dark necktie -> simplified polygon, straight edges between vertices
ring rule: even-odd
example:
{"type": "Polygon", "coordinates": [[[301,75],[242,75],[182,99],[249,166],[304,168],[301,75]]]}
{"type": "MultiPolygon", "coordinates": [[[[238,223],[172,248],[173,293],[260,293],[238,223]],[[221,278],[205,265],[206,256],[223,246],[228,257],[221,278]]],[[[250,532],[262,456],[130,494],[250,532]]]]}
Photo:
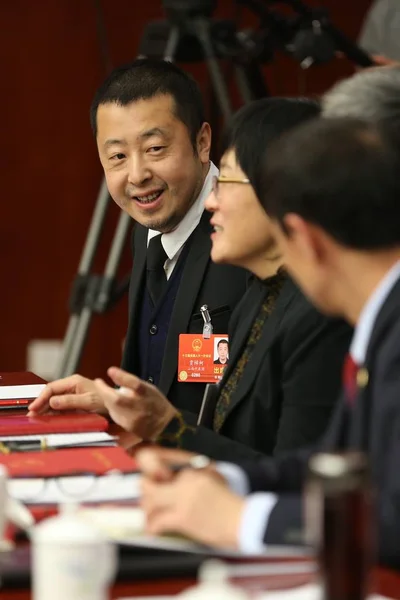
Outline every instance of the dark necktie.
{"type": "Polygon", "coordinates": [[[354,403],[357,395],[358,384],[357,383],[357,376],[359,369],[359,367],[350,354],[348,353],[345,358],[342,375],[343,385],[347,402],[351,407],[354,403]]]}
{"type": "Polygon", "coordinates": [[[147,255],[147,263],[146,267],[147,271],[147,276],[146,283],[148,292],[155,307],[157,305],[167,285],[167,280],[164,268],[164,264],[168,257],[161,243],[161,234],[152,238],[148,244],[147,255]]]}

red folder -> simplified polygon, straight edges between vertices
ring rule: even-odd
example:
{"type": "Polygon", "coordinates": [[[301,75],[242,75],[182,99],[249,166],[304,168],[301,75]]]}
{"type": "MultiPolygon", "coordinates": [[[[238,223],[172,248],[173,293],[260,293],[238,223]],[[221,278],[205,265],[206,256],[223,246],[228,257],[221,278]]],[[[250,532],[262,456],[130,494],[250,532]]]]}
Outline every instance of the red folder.
{"type": "Polygon", "coordinates": [[[138,470],[136,462],[120,447],[103,448],[98,447],[94,448],[81,448],[50,451],[12,453],[0,456],[0,464],[5,466],[10,477],[56,477],[70,475],[79,475],[84,474],[103,475],[111,471],[116,470],[125,473],[131,473],[138,470]]]}
{"type": "Polygon", "coordinates": [[[48,415],[29,417],[25,415],[8,415],[0,417],[0,436],[21,436],[39,434],[72,433],[78,433],[100,431],[106,431],[110,423],[100,415],[89,413],[61,413],[63,414],[48,415]]]}
{"type": "Polygon", "coordinates": [[[28,409],[29,405],[34,399],[2,399],[0,402],[0,410],[13,411],[20,411],[28,409]]]}

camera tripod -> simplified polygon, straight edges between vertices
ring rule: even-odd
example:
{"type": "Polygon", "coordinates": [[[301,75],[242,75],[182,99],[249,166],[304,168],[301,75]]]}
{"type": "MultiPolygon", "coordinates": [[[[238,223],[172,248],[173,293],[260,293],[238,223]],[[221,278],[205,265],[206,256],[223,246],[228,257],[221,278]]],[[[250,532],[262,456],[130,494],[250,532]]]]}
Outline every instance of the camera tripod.
{"type": "MultiPolygon", "coordinates": [[[[229,92],[219,62],[222,57],[234,61],[237,87],[244,103],[269,94],[261,73],[259,59],[264,47],[255,44],[237,34],[235,24],[230,21],[214,21],[211,17],[215,4],[215,0],[165,0],[164,5],[168,20],[148,24],[140,45],[138,58],[148,57],[180,62],[202,61],[206,63],[218,109],[224,121],[229,121],[233,112],[229,92]]],[[[129,275],[121,282],[117,282],[116,275],[128,234],[132,226],[131,217],[122,211],[113,238],[103,274],[90,273],[99,243],[108,208],[111,202],[105,180],[103,179],[75,279],[73,283],[69,306],[70,316],[63,344],[62,354],[55,378],[67,377],[77,370],[87,338],[93,314],[102,314],[111,308],[127,292],[129,285],[129,275]]]]}

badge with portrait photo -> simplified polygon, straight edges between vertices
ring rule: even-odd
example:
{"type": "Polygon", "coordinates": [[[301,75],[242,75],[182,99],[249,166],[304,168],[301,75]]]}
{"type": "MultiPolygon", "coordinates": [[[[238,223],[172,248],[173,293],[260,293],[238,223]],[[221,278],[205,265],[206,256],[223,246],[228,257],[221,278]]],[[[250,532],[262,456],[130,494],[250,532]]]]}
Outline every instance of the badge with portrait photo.
{"type": "Polygon", "coordinates": [[[178,374],[178,381],[187,383],[192,382],[216,383],[222,379],[224,370],[229,362],[229,340],[228,335],[218,334],[205,338],[200,334],[180,334],[179,339],[178,374]]]}

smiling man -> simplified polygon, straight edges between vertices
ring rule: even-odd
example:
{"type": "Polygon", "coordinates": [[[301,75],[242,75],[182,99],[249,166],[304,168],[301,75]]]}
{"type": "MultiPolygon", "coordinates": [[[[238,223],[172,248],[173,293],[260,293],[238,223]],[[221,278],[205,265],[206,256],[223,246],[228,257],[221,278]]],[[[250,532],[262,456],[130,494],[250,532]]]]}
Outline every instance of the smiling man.
{"type": "Polygon", "coordinates": [[[198,198],[209,170],[209,154],[211,135],[209,123],[198,121],[198,129],[194,139],[189,136],[188,128],[176,113],[176,103],[171,94],[161,93],[152,98],[141,98],[125,106],[112,101],[98,106],[96,120],[92,122],[97,135],[99,155],[105,174],[109,191],[116,203],[135,220],[147,228],[166,234],[173,232],[198,198]]]}
{"type": "Polygon", "coordinates": [[[226,333],[231,312],[245,291],[246,273],[234,267],[213,265],[210,259],[211,235],[210,215],[204,211],[204,202],[211,190],[212,178],[218,170],[210,161],[211,129],[204,117],[200,91],[193,79],[170,62],[143,59],[116,70],[98,90],[91,108],[91,121],[109,191],[115,202],[137,222],[133,239],[134,264],[131,278],[129,326],[122,365],[127,370],[160,387],[176,407],[198,412],[204,390],[204,383],[178,383],[177,376],[179,333],[201,333],[203,325],[200,309],[203,304],[208,305],[215,333],[226,333]]]}
{"type": "MultiPolygon", "coordinates": [[[[227,334],[230,314],[246,290],[247,272],[236,267],[213,264],[210,259],[211,235],[210,214],[204,211],[204,203],[211,190],[213,177],[219,172],[210,160],[211,128],[205,120],[201,94],[195,81],[177,66],[164,61],[141,59],[113,71],[96,93],[91,108],[91,123],[110,194],[118,206],[129,214],[135,222],[132,240],[133,260],[129,304],[129,323],[122,363],[124,369],[158,386],[176,407],[198,413],[204,391],[205,383],[177,383],[179,333],[201,334],[203,330],[202,306],[207,304],[215,334],[227,334]]],[[[50,384],[33,405],[33,410],[44,411],[50,405],[59,409],[76,408],[101,411],[102,405],[93,382],[77,375],[50,384]]]]}

